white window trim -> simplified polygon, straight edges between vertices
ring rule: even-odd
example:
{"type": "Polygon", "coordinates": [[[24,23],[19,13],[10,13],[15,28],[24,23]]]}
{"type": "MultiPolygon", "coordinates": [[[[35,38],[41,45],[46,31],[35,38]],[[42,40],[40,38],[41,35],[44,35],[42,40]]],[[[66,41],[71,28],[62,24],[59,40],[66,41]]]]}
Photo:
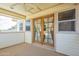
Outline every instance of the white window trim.
{"type": "Polygon", "coordinates": [[[76,19],[72,19],[68,20],[64,20],[58,21],[58,32],[65,33],[76,33],[76,28],[75,29],[75,31],[59,31],[59,23],[72,21],[75,21],[75,27],[76,27],[76,19]]]}

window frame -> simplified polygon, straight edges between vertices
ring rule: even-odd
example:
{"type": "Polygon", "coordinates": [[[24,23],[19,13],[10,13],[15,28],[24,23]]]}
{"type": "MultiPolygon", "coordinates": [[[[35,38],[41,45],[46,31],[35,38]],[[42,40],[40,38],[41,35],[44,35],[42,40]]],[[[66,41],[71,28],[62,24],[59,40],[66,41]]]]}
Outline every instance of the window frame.
{"type": "MultiPolygon", "coordinates": [[[[2,16],[12,18],[12,20],[16,21],[16,23],[19,19],[20,20],[23,18],[18,18],[13,16],[2,14],[0,12],[0,16],[2,16]]],[[[13,32],[11,33],[16,32],[23,32],[23,28],[22,27],[22,31],[18,31],[17,28],[16,28],[16,31],[12,31],[6,30],[1,30],[0,32],[10,32],[8,33],[13,32]]],[[[16,26],[17,27],[18,22],[16,25],[16,26]]],[[[23,23],[23,22],[22,21],[22,23],[23,23]]]]}
{"type": "MultiPolygon", "coordinates": [[[[58,19],[58,32],[72,32],[76,32],[76,9],[75,10],[74,16],[75,18],[74,19],[70,19],[66,20],[68,19],[64,20],[63,19],[61,20],[58,19]],[[67,22],[71,22],[74,21],[75,23],[74,22],[75,30],[73,31],[74,30],[69,31],[65,30],[59,30],[59,23],[67,22]]],[[[66,13],[68,11],[67,9],[66,13]]],[[[73,10],[72,8],[71,10],[73,10]]],[[[62,12],[61,11],[61,13],[62,13],[62,12]]],[[[59,14],[59,13],[58,12],[58,14],[59,14]]],[[[59,18],[59,15],[58,16],[59,18]]]]}

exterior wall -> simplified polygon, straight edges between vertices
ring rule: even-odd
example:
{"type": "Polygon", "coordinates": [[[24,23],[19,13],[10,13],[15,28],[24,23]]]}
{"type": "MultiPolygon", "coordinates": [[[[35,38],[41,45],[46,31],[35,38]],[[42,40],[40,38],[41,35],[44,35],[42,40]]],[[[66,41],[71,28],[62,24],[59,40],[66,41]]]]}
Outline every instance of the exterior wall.
{"type": "Polygon", "coordinates": [[[25,30],[25,42],[28,43],[32,43],[32,28],[33,30],[32,26],[32,22],[30,18],[27,17],[26,20],[30,19],[28,20],[30,20],[30,31],[26,31],[26,27],[25,30]]]}
{"type": "Polygon", "coordinates": [[[4,48],[9,46],[17,44],[25,42],[24,41],[24,33],[22,32],[1,32],[0,35],[0,48],[4,48]]]}
{"type": "Polygon", "coordinates": [[[55,27],[54,32],[55,30],[54,35],[55,33],[55,39],[54,37],[55,41],[55,47],[56,51],[67,55],[79,55],[79,39],[78,41],[79,37],[79,5],[69,4],[63,4],[58,6],[57,6],[53,8],[47,9],[49,10],[42,11],[36,14],[30,16],[30,18],[34,18],[38,17],[49,14],[54,13],[55,15],[55,24],[54,22],[55,27]],[[76,27],[76,31],[74,32],[59,32],[58,29],[58,16],[57,16],[59,11],[60,12],[67,10],[74,9],[75,7],[76,11],[76,20],[75,18],[76,22],[76,25],[75,23],[76,27]]]}
{"type": "Polygon", "coordinates": [[[25,42],[28,43],[32,43],[32,33],[30,31],[26,31],[25,34],[25,42]]]}
{"type": "Polygon", "coordinates": [[[77,56],[78,55],[79,57],[79,33],[58,33],[56,36],[56,51],[67,55],[72,55],[77,56]]]}
{"type": "MultiPolygon", "coordinates": [[[[56,45],[55,43],[56,49],[56,51],[67,55],[79,55],[79,50],[78,52],[79,48],[78,45],[79,47],[79,39],[78,41],[79,37],[79,25],[78,27],[79,23],[79,7],[78,9],[79,5],[77,5],[73,7],[71,5],[70,9],[75,8],[76,10],[76,20],[75,18],[76,22],[76,25],[75,23],[76,27],[76,31],[74,32],[58,32],[58,15],[57,17],[58,12],[56,13],[56,17],[55,21],[56,19],[55,24],[56,24],[55,27],[56,31],[55,32],[55,39],[56,45]]],[[[63,10],[62,8],[60,12],[63,10]]],[[[68,8],[64,9],[67,10],[67,9],[68,8]]],[[[69,6],[68,5],[68,7],[69,7],[69,6]]]]}

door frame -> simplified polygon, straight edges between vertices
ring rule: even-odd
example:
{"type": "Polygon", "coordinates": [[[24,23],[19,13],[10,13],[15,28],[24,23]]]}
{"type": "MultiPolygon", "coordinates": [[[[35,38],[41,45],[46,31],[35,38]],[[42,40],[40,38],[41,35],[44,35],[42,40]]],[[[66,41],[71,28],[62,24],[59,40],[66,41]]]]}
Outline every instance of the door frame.
{"type": "MultiPolygon", "coordinates": [[[[44,41],[44,18],[53,17],[53,24],[55,19],[54,14],[55,13],[51,14],[39,17],[35,18],[32,19],[32,43],[36,42],[35,41],[35,37],[34,26],[34,21],[38,19],[41,19],[41,24],[42,22],[41,27],[41,31],[42,29],[41,33],[42,37],[41,42],[42,45],[44,41]]],[[[52,37],[54,37],[53,42],[54,48],[55,46],[55,42],[56,44],[55,40],[55,36],[52,37]]],[[[53,35],[55,35],[54,32],[55,34],[54,28],[54,24],[53,25],[53,35]]]]}

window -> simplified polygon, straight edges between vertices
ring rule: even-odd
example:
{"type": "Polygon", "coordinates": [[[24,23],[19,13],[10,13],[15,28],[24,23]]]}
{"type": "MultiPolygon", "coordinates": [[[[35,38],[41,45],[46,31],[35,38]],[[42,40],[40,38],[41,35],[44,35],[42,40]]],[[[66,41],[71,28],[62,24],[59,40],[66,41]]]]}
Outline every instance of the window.
{"type": "Polygon", "coordinates": [[[58,14],[58,19],[59,21],[66,20],[70,20],[75,19],[75,9],[73,9],[71,10],[65,11],[58,14]]]}
{"type": "Polygon", "coordinates": [[[70,21],[68,22],[60,22],[59,25],[59,31],[75,31],[75,24],[74,26],[75,22],[76,21],[70,21]]]}
{"type": "Polygon", "coordinates": [[[18,19],[15,19],[10,17],[4,16],[0,16],[0,32],[19,32],[20,31],[19,28],[20,26],[23,27],[23,26],[19,25],[19,21],[18,23],[19,20],[22,24],[22,21],[18,19]]]}
{"type": "Polygon", "coordinates": [[[26,20],[26,31],[30,31],[30,20],[26,20]]]}
{"type": "Polygon", "coordinates": [[[17,31],[23,31],[23,24],[22,20],[17,20],[17,31]]]}
{"type": "Polygon", "coordinates": [[[59,13],[58,14],[58,23],[59,31],[75,31],[75,9],[70,10],[66,11],[59,13]]]}
{"type": "Polygon", "coordinates": [[[20,31],[24,30],[23,29],[23,23],[20,23],[19,25],[20,27],[20,31]]]}

